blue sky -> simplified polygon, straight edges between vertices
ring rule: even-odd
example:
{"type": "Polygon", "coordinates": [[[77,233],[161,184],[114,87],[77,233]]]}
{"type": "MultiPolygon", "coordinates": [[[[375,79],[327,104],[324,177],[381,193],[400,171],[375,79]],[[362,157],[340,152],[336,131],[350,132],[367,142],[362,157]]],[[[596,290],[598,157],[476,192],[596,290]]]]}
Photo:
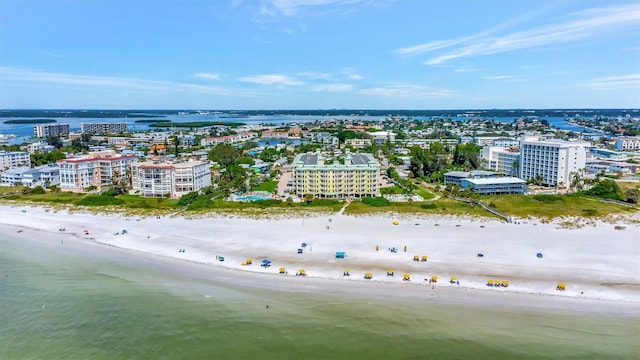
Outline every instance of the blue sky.
{"type": "Polygon", "coordinates": [[[491,108],[640,108],[640,1],[633,1],[415,0],[1,0],[0,5],[0,108],[199,109],[446,109],[491,108]]]}

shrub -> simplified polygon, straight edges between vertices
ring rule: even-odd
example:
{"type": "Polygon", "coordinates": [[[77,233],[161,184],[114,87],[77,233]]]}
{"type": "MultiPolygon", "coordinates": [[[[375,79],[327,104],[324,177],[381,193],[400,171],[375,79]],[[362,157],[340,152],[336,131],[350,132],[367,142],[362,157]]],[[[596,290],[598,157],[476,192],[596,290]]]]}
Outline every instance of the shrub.
{"type": "Polygon", "coordinates": [[[600,181],[592,188],[584,192],[587,195],[596,196],[596,197],[615,200],[622,200],[621,191],[617,183],[610,179],[605,179],[600,181]]]}
{"type": "Polygon", "coordinates": [[[435,203],[424,203],[419,206],[423,209],[436,209],[437,207],[435,203]]]}
{"type": "Polygon", "coordinates": [[[366,197],[362,199],[363,203],[369,206],[378,207],[382,207],[391,205],[391,202],[383,197],[366,197]]]}
{"type": "Polygon", "coordinates": [[[46,192],[42,186],[37,186],[33,188],[32,193],[33,194],[45,194],[45,192],[46,192]]]}
{"type": "Polygon", "coordinates": [[[582,209],[582,212],[584,216],[593,216],[597,215],[597,211],[594,209],[582,209]]]}
{"type": "Polygon", "coordinates": [[[122,200],[111,196],[99,195],[87,195],[87,196],[75,202],[76,205],[85,206],[100,206],[121,205],[125,203],[122,200]]]}
{"type": "Polygon", "coordinates": [[[565,201],[562,197],[558,195],[544,194],[538,194],[536,195],[532,195],[534,200],[546,203],[563,202],[565,201]]]}

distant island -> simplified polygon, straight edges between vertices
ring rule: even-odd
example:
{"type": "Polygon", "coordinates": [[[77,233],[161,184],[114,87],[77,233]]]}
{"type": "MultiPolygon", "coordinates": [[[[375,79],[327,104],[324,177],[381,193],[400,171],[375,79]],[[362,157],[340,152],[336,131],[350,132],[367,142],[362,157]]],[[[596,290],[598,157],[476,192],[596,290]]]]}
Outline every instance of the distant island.
{"type": "Polygon", "coordinates": [[[7,120],[3,122],[6,124],[39,124],[54,123],[58,121],[54,119],[16,119],[14,120],[7,120]]]}
{"type": "Polygon", "coordinates": [[[153,119],[140,119],[133,121],[136,123],[168,123],[172,121],[160,118],[155,118],[153,119]]]}
{"type": "Polygon", "coordinates": [[[64,109],[42,110],[18,109],[6,109],[0,110],[0,117],[14,117],[37,118],[49,117],[100,118],[155,118],[176,115],[194,115],[198,114],[207,115],[217,115],[221,118],[234,118],[258,116],[277,116],[281,115],[304,116],[365,116],[378,117],[382,116],[389,117],[446,117],[450,118],[461,117],[473,118],[504,117],[553,117],[576,118],[586,117],[605,118],[613,118],[629,116],[636,116],[640,113],[640,109],[567,109],[558,108],[554,109],[451,109],[429,110],[377,109],[323,109],[305,110],[287,109],[265,110],[235,110],[231,109],[191,111],[187,110],[82,110],[64,109]]]}
{"type": "Polygon", "coordinates": [[[149,125],[150,127],[159,128],[177,127],[180,128],[194,128],[214,126],[226,126],[236,128],[245,125],[244,123],[228,122],[201,121],[185,122],[179,122],[164,121],[162,122],[154,122],[149,125]]]}

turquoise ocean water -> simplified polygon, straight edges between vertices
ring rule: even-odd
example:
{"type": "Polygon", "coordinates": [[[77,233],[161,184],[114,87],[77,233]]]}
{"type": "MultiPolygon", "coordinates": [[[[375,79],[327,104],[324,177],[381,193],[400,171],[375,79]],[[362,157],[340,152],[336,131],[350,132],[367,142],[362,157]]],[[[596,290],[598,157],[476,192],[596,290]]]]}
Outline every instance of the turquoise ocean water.
{"type": "Polygon", "coordinates": [[[638,318],[509,310],[486,306],[482,308],[380,298],[370,299],[344,295],[271,290],[266,286],[259,289],[242,287],[231,282],[195,276],[165,268],[162,263],[149,258],[134,261],[108,246],[93,256],[65,245],[0,239],[0,359],[381,359],[629,359],[640,357],[638,318]]]}

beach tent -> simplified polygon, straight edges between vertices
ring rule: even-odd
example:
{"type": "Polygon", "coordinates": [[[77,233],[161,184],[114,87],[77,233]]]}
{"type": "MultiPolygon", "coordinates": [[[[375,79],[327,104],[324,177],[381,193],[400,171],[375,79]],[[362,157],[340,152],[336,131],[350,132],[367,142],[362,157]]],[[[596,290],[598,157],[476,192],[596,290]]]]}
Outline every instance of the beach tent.
{"type": "Polygon", "coordinates": [[[399,221],[397,220],[393,220],[393,225],[399,225],[399,221]]]}
{"type": "Polygon", "coordinates": [[[438,281],[438,277],[436,276],[432,276],[430,280],[430,281],[434,283],[438,281]]]}
{"type": "Polygon", "coordinates": [[[218,256],[218,260],[222,262],[223,261],[225,260],[224,256],[218,256]]]}
{"type": "Polygon", "coordinates": [[[393,269],[388,269],[387,274],[387,276],[393,276],[394,274],[394,273],[393,269]]]}
{"type": "Polygon", "coordinates": [[[452,283],[452,284],[457,282],[458,281],[457,277],[453,276],[450,278],[450,283],[452,283]]]}
{"type": "Polygon", "coordinates": [[[261,266],[266,267],[270,267],[271,263],[271,261],[267,259],[264,259],[262,262],[261,266]]]}
{"type": "Polygon", "coordinates": [[[405,273],[403,276],[403,280],[406,281],[410,281],[410,274],[405,273]]]}
{"type": "Polygon", "coordinates": [[[364,275],[365,280],[366,279],[372,279],[372,274],[368,272],[364,275]]]}
{"type": "Polygon", "coordinates": [[[563,291],[566,289],[566,283],[562,282],[564,283],[559,283],[556,288],[556,290],[563,291]]]}
{"type": "Polygon", "coordinates": [[[344,251],[338,251],[335,253],[335,257],[338,258],[345,258],[346,254],[344,251]]]}
{"type": "Polygon", "coordinates": [[[428,260],[428,256],[424,255],[421,257],[421,262],[426,262],[428,260]]]}
{"type": "Polygon", "coordinates": [[[305,269],[299,269],[296,275],[299,276],[306,276],[306,272],[305,269]]]}
{"type": "Polygon", "coordinates": [[[284,274],[286,272],[285,267],[281,267],[280,266],[279,271],[280,274],[284,274]]]}
{"type": "Polygon", "coordinates": [[[343,276],[350,276],[350,271],[349,269],[345,269],[343,273],[343,276]]]}
{"type": "Polygon", "coordinates": [[[303,249],[302,248],[298,248],[297,251],[298,254],[302,254],[303,253],[303,249]]]}

